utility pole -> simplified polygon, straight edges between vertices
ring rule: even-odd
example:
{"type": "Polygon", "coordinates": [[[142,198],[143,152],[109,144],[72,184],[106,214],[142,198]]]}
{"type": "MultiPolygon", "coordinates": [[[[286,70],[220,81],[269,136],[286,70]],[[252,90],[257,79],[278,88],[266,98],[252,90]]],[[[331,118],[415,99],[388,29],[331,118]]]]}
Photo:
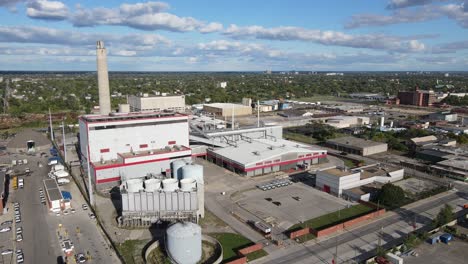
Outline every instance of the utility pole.
{"type": "Polygon", "coordinates": [[[66,142],[65,128],[65,124],[63,120],[62,122],[62,128],[63,140],[64,156],[64,162],[66,165],[67,161],[67,157],[66,142]]]}
{"type": "Polygon", "coordinates": [[[50,129],[51,141],[54,142],[54,133],[52,123],[51,112],[49,107],[49,123],[50,129]]]}
{"type": "Polygon", "coordinates": [[[257,127],[260,127],[260,108],[259,99],[257,102],[257,127]]]}

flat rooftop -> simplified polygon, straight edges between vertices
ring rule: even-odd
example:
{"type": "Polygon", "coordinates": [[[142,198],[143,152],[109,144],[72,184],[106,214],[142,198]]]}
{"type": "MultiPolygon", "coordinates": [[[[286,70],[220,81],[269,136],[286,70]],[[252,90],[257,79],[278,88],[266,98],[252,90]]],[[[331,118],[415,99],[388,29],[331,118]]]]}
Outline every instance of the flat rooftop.
{"type": "Polygon", "coordinates": [[[95,122],[118,121],[125,121],[142,119],[155,118],[183,117],[187,115],[182,114],[174,112],[132,112],[128,113],[112,113],[108,115],[84,115],[80,117],[86,121],[91,123],[95,122]]]}
{"type": "Polygon", "coordinates": [[[184,146],[178,145],[176,146],[159,149],[152,149],[141,151],[130,152],[122,153],[117,153],[122,157],[127,158],[143,156],[151,155],[155,155],[169,153],[177,151],[181,151],[190,150],[190,148],[184,146]]]}
{"type": "Polygon", "coordinates": [[[214,107],[219,108],[228,108],[245,107],[249,107],[250,109],[250,106],[246,106],[241,104],[227,103],[212,103],[210,104],[204,104],[204,106],[214,107]]]}
{"type": "Polygon", "coordinates": [[[245,166],[251,166],[251,165],[264,160],[268,160],[289,153],[293,153],[300,152],[305,154],[326,152],[325,150],[282,139],[277,139],[273,140],[269,139],[252,139],[248,141],[241,141],[237,142],[237,146],[231,146],[214,150],[213,152],[245,166]]]}
{"type": "Polygon", "coordinates": [[[45,188],[50,200],[53,201],[57,200],[61,200],[63,199],[62,194],[59,188],[55,179],[46,179],[43,181],[44,183],[45,188]]]}
{"type": "Polygon", "coordinates": [[[347,176],[356,173],[348,169],[345,170],[337,168],[331,168],[333,169],[328,169],[323,171],[323,172],[339,177],[347,176]]]}
{"type": "Polygon", "coordinates": [[[363,139],[349,136],[351,137],[343,137],[332,139],[327,140],[327,143],[335,144],[340,145],[350,146],[362,149],[362,148],[369,147],[377,146],[386,145],[386,143],[377,142],[370,140],[363,139]]]}
{"type": "Polygon", "coordinates": [[[464,171],[468,173],[468,158],[458,157],[460,158],[457,158],[441,161],[436,164],[439,165],[454,168],[464,171]]]}
{"type": "Polygon", "coordinates": [[[341,177],[351,175],[356,173],[360,173],[360,177],[361,179],[365,179],[377,176],[385,176],[389,173],[399,170],[401,169],[399,167],[386,165],[384,166],[380,166],[377,164],[372,166],[349,169],[333,168],[325,170],[323,172],[339,177],[341,177]]]}

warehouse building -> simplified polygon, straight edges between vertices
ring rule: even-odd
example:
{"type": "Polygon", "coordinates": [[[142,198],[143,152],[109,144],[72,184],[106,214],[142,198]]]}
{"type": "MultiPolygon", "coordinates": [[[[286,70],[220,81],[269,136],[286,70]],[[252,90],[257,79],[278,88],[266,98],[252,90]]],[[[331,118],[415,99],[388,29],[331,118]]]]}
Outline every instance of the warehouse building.
{"type": "Polygon", "coordinates": [[[232,115],[237,116],[242,116],[251,115],[252,113],[252,107],[239,104],[227,103],[214,103],[210,104],[207,104],[203,105],[203,111],[207,112],[208,113],[223,117],[231,117],[232,115]]]}
{"type": "Polygon", "coordinates": [[[371,122],[370,121],[369,117],[351,116],[336,116],[326,119],[325,123],[336,128],[346,128],[356,126],[362,126],[367,125],[371,122]]]}
{"type": "Polygon", "coordinates": [[[185,112],[185,96],[183,95],[164,96],[160,95],[153,95],[143,94],[140,96],[132,96],[134,95],[129,96],[127,101],[130,107],[130,112],[153,111],[158,111],[156,112],[167,110],[178,112],[185,112]]]}
{"type": "Polygon", "coordinates": [[[87,115],[79,117],[80,132],[79,137],[81,158],[84,170],[89,156],[91,177],[98,190],[108,189],[118,185],[122,177],[126,179],[143,177],[150,173],[163,174],[170,172],[170,161],[192,156],[189,144],[188,117],[180,113],[142,112],[120,114],[114,113],[108,115],[87,115]]]}
{"type": "Polygon", "coordinates": [[[353,169],[349,169],[345,167],[340,167],[332,168],[321,171],[317,171],[316,176],[316,187],[326,192],[340,197],[343,195],[358,200],[369,200],[369,195],[363,194],[356,198],[356,192],[352,192],[354,188],[370,184],[375,182],[382,183],[394,182],[403,179],[404,173],[404,169],[388,165],[382,166],[379,164],[374,164],[353,169]]]}
{"type": "Polygon", "coordinates": [[[250,138],[245,140],[238,141],[235,145],[217,149],[208,149],[207,156],[209,160],[225,168],[245,176],[256,176],[278,171],[282,171],[300,168],[305,169],[312,165],[320,163],[326,159],[327,153],[325,150],[319,149],[289,141],[281,139],[262,138],[254,139],[250,138]]]}
{"type": "Polygon", "coordinates": [[[369,140],[362,139],[354,137],[342,137],[339,138],[327,140],[326,144],[331,148],[341,151],[349,153],[363,156],[367,156],[379,153],[385,152],[388,150],[388,146],[386,143],[382,143],[369,140]]]}

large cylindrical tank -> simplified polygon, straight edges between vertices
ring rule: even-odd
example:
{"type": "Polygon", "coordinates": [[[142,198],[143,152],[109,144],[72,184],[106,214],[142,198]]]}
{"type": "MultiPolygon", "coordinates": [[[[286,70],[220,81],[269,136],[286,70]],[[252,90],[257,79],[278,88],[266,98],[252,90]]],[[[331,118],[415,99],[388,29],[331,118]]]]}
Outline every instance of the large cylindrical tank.
{"type": "Polygon", "coordinates": [[[131,179],[126,181],[126,186],[127,192],[139,192],[140,190],[144,190],[143,184],[143,180],[139,179],[131,179]]]}
{"type": "Polygon", "coordinates": [[[179,180],[182,179],[181,168],[187,164],[188,163],[184,160],[181,159],[177,160],[176,160],[171,163],[172,178],[179,180]]]}
{"type": "Polygon", "coordinates": [[[144,182],[145,184],[145,191],[148,192],[154,192],[160,190],[161,186],[161,180],[157,179],[149,179],[144,182]]]}
{"type": "Polygon", "coordinates": [[[199,262],[202,256],[202,239],[201,228],[199,225],[189,222],[182,223],[177,223],[172,225],[167,229],[166,234],[167,249],[171,257],[176,263],[183,264],[195,264],[199,262]]]}
{"type": "Polygon", "coordinates": [[[190,164],[181,168],[182,172],[182,178],[185,179],[191,178],[196,180],[198,184],[199,183],[202,184],[204,183],[203,176],[203,166],[195,164],[190,164]]]}
{"type": "Polygon", "coordinates": [[[178,188],[178,180],[176,179],[165,179],[162,181],[163,187],[163,191],[168,192],[172,192],[177,190],[178,188]]]}
{"type": "Polygon", "coordinates": [[[192,191],[195,189],[196,189],[196,181],[195,179],[187,178],[185,179],[180,180],[181,190],[185,192],[192,191]]]}

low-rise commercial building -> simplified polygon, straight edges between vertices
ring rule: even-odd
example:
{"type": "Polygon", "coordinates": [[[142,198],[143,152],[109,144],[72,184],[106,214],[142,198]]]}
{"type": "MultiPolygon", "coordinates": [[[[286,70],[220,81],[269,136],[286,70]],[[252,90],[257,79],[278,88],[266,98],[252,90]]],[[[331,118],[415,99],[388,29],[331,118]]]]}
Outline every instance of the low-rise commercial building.
{"type": "Polygon", "coordinates": [[[155,111],[159,111],[170,110],[178,112],[185,112],[185,96],[183,95],[164,96],[144,94],[140,96],[134,96],[132,95],[128,97],[128,103],[130,106],[130,111],[132,112],[155,111]]]}
{"type": "MultiPolygon", "coordinates": [[[[404,175],[404,170],[401,168],[385,165],[375,164],[373,165],[365,166],[353,169],[348,169],[344,167],[331,168],[321,171],[317,171],[316,176],[316,187],[326,192],[340,197],[345,194],[345,190],[350,190],[347,195],[350,197],[354,197],[352,190],[354,188],[370,184],[376,182],[386,184],[384,183],[393,182],[403,179],[404,175]]],[[[358,199],[370,200],[362,195],[358,199]]]]}
{"type": "Polygon", "coordinates": [[[60,212],[64,207],[65,209],[65,201],[62,195],[62,193],[55,179],[45,179],[43,182],[44,188],[46,195],[47,199],[47,203],[50,210],[54,212],[60,212]]]}
{"type": "Polygon", "coordinates": [[[377,142],[369,140],[362,139],[354,137],[340,137],[342,138],[331,139],[326,142],[327,146],[337,150],[349,153],[363,156],[367,156],[379,153],[386,152],[388,149],[388,145],[385,143],[377,142]]]}
{"type": "Polygon", "coordinates": [[[449,111],[443,111],[445,112],[441,112],[433,113],[428,115],[428,119],[433,120],[440,120],[450,122],[456,122],[458,118],[458,116],[456,113],[452,113],[449,111]]]}
{"type": "Polygon", "coordinates": [[[336,128],[345,128],[355,126],[362,126],[367,125],[371,122],[370,121],[369,117],[353,116],[337,116],[326,119],[325,123],[336,128]]]}
{"type": "Polygon", "coordinates": [[[242,116],[251,115],[252,113],[252,107],[239,104],[227,103],[214,103],[210,104],[205,104],[203,107],[203,111],[207,112],[208,113],[223,117],[230,117],[233,115],[238,116],[242,116]]]}

